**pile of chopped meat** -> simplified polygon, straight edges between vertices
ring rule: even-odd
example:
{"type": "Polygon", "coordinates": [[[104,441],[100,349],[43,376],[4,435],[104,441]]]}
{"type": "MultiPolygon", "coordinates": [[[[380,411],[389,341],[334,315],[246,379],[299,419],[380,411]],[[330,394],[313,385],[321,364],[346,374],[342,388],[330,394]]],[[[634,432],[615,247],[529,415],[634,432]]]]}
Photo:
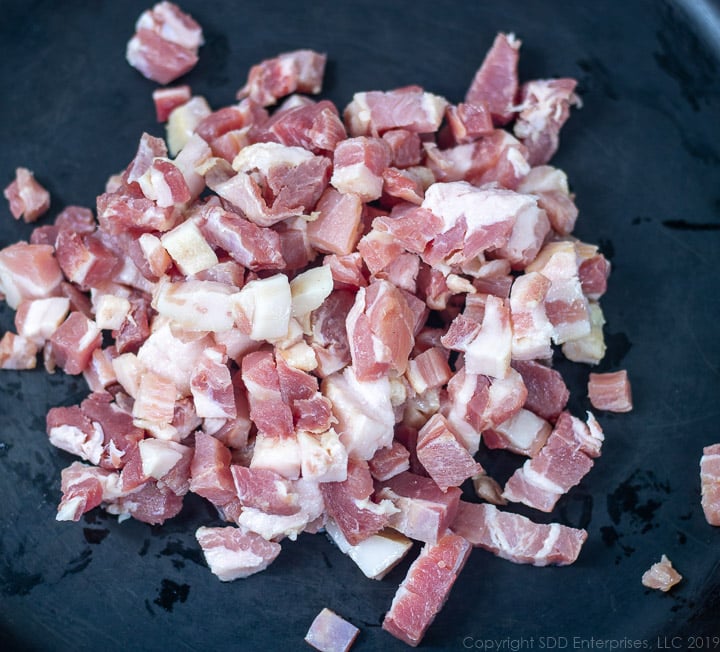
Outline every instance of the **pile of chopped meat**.
{"type": "MultiPolygon", "coordinates": [[[[418,86],[358,92],[342,112],[331,102],[307,97],[320,91],[326,56],[309,50],[287,52],[253,66],[233,105],[213,109],[186,85],[159,89],[154,94],[158,118],[166,123],[166,139],[144,133],[126,170],[110,177],[93,210],[71,205],[23,241],[0,250],[0,290],[15,313],[16,333],[5,333],[0,343],[2,368],[33,368],[40,356],[47,370],[85,376],[90,393],[79,405],[52,408],[46,418],[50,443],[81,458],[62,472],[58,520],[78,520],[92,508],[158,525],[178,514],[189,491],[211,502],[228,525],[199,528],[196,535],[211,571],[227,582],[265,569],[300,532],[326,532],[368,577],[380,579],[419,542],[423,545],[386,614],[383,628],[411,645],[417,645],[443,604],[474,546],[514,562],[538,565],[573,563],[588,533],[558,523],[540,524],[503,506],[519,502],[546,513],[589,472],[600,454],[604,434],[592,413],[580,418],[567,411],[568,389],[551,360],[557,350],[573,361],[597,364],[604,354],[600,300],[611,267],[599,249],[571,236],[578,213],[564,172],[550,165],[561,127],[578,101],[572,79],[518,80],[519,39],[499,33],[461,102],[455,104],[418,86]],[[526,460],[502,488],[475,458],[481,447],[511,451],[526,460]],[[461,495],[466,482],[487,502],[471,502],[461,495]]],[[[196,22],[166,1],[141,16],[127,52],[129,62],[150,78],[166,84],[193,67],[203,37],[196,22]]],[[[49,206],[48,196],[29,171],[20,168],[6,192],[13,215],[35,221],[49,206]]],[[[623,378],[597,377],[589,390],[601,409],[629,410],[629,386],[623,378]]],[[[354,638],[352,628],[342,633],[344,650],[354,638]]]]}

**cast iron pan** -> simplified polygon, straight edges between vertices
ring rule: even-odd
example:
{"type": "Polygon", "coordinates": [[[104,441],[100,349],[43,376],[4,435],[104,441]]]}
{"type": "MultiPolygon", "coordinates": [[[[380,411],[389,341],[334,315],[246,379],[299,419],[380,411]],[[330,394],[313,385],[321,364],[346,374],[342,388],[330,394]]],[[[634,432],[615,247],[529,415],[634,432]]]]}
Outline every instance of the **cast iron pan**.
{"type": "MultiPolygon", "coordinates": [[[[651,649],[720,645],[720,532],[703,521],[697,467],[703,446],[720,440],[720,351],[717,267],[720,251],[720,6],[710,1],[480,2],[379,1],[325,2],[184,0],[181,5],[204,26],[206,40],[198,67],[183,80],[217,107],[231,103],[251,64],[282,51],[308,46],[329,53],[325,95],[343,107],[355,91],[418,84],[458,102],[497,31],[514,31],[522,40],[521,77],[576,76],[584,103],[566,125],[555,163],[567,171],[581,212],[576,234],[599,245],[614,266],[609,291],[603,300],[608,353],[599,370],[629,369],[636,409],[627,415],[597,414],[607,434],[603,455],[585,480],[559,503],[551,518],[589,530],[588,542],[573,567],[540,569],[514,565],[476,549],[421,646],[427,650],[489,649],[489,640],[508,649],[576,649],[605,641],[651,649]],[[686,578],[668,595],[641,586],[641,574],[665,552],[686,578]]],[[[87,393],[82,379],[40,371],[0,373],[0,648],[4,650],[304,650],[303,636],[314,616],[327,605],[362,629],[356,650],[402,650],[406,648],[379,627],[409,560],[380,582],[367,579],[322,534],[284,543],[282,554],[266,572],[234,583],[222,584],[207,569],[192,534],[198,525],[218,523],[213,508],[189,498],[181,515],[159,528],[131,521],[120,524],[96,509],[79,523],[55,523],[60,470],[73,459],[46,442],[44,416],[51,406],[78,403],[87,393]]],[[[141,0],[74,2],[4,0],[0,35],[0,186],[9,183],[18,164],[31,168],[53,194],[52,215],[68,204],[93,205],[108,176],[122,169],[132,157],[142,130],[161,136],[149,95],[156,86],[125,64],[124,49],[138,14],[152,3],[141,0]]],[[[580,416],[587,407],[585,365],[563,366],[574,395],[569,408],[580,416]]],[[[0,247],[28,237],[31,229],[1,208],[0,247]]],[[[519,461],[510,456],[481,458],[502,481],[519,461]]],[[[5,306],[0,314],[2,331],[12,327],[12,313],[5,306]]]]}

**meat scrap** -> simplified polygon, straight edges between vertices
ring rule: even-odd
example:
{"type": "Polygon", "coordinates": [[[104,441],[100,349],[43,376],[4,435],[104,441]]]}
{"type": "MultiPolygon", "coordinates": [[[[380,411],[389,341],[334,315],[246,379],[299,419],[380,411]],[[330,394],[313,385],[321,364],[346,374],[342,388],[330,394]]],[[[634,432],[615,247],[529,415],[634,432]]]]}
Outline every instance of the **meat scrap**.
{"type": "Polygon", "coordinates": [[[660,561],[653,564],[642,576],[641,580],[643,585],[649,588],[667,592],[682,580],[682,575],[676,571],[671,562],[665,554],[663,554],[660,561]]]}
{"type": "Polygon", "coordinates": [[[720,526],[720,443],[704,447],[700,462],[701,502],[704,514],[707,521],[710,525],[720,526]]]}
{"type": "Polygon", "coordinates": [[[321,652],[347,652],[353,644],[359,633],[359,629],[329,609],[324,607],[313,621],[304,639],[310,645],[321,652]]]}
{"type": "Polygon", "coordinates": [[[176,5],[164,0],[141,14],[137,21],[134,34],[127,44],[126,57],[129,63],[147,78],[162,84],[168,84],[192,69],[198,61],[198,49],[204,43],[202,29],[192,17],[185,13],[176,5]]]}
{"type": "Polygon", "coordinates": [[[3,191],[4,195],[8,201],[10,210],[15,219],[23,218],[26,223],[34,222],[50,208],[50,194],[35,178],[31,171],[23,167],[17,167],[15,178],[3,191]]]}
{"type": "Polygon", "coordinates": [[[626,369],[615,372],[603,373],[589,373],[588,394],[592,405],[597,409],[615,412],[627,412],[633,409],[631,388],[626,369]]]}
{"type": "Polygon", "coordinates": [[[557,523],[545,524],[536,523],[521,515],[499,510],[493,505],[485,503],[478,504],[461,501],[455,518],[451,526],[452,531],[462,536],[475,546],[485,549],[502,558],[517,563],[539,566],[552,565],[566,565],[575,562],[587,537],[586,530],[572,528],[557,523]]]}

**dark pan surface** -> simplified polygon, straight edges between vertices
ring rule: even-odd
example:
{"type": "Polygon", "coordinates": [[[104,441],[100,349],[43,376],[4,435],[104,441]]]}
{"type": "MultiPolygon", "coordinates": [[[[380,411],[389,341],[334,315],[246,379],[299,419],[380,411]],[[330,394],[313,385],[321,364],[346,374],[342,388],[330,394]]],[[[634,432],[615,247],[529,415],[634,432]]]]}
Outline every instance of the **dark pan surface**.
{"type": "MultiPolygon", "coordinates": [[[[514,565],[476,549],[422,645],[423,650],[490,649],[487,639],[511,649],[578,649],[598,640],[648,649],[691,647],[689,636],[720,636],[720,530],[706,524],[701,511],[698,465],[703,446],[720,441],[720,365],[718,266],[720,244],[720,5],[710,1],[664,2],[464,2],[388,1],[244,3],[186,0],[181,4],[205,27],[206,41],[198,67],[183,80],[217,107],[231,103],[251,64],[285,50],[308,46],[328,53],[330,62],[324,95],[344,107],[355,91],[418,84],[458,102],[497,31],[514,31],[522,40],[521,77],[578,77],[584,104],[567,123],[555,164],[567,171],[580,208],[577,236],[600,245],[614,267],[604,302],[608,354],[600,370],[629,369],[636,409],[627,415],[597,414],[607,434],[603,455],[586,479],[560,502],[552,518],[589,530],[589,541],[572,567],[539,569],[514,565]],[[665,552],[686,579],[668,595],[650,591],[640,584],[641,574],[665,552]]],[[[78,403],[87,393],[82,379],[38,372],[0,373],[0,650],[303,650],[302,638],[314,616],[326,605],[362,628],[356,650],[405,650],[378,626],[410,561],[379,582],[368,580],[321,534],[285,543],[279,559],[264,573],[229,584],[220,583],[206,567],[192,535],[197,525],[216,523],[214,511],[199,500],[188,500],[182,515],[161,527],[117,521],[95,510],[78,524],[54,522],[62,468],[73,460],[47,443],[43,419],[50,406],[78,403]]],[[[143,129],[160,136],[149,94],[156,87],[124,63],[124,47],[146,2],[4,0],[0,32],[0,186],[9,183],[18,164],[31,168],[53,194],[52,216],[66,204],[93,205],[108,176],[128,164],[143,129]]],[[[586,407],[587,366],[567,365],[572,411],[580,416],[586,407]]],[[[0,247],[29,236],[30,226],[14,222],[3,205],[0,247]]],[[[498,456],[486,461],[502,477],[517,462],[498,456]]],[[[3,306],[0,317],[2,331],[12,327],[12,312],[3,306]]]]}

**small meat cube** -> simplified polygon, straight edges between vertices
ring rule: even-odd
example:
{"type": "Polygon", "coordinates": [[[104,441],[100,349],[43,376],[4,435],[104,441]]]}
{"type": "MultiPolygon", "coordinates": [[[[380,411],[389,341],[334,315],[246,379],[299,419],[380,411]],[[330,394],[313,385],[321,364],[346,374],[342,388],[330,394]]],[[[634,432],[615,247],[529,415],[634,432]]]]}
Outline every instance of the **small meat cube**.
{"type": "Polygon", "coordinates": [[[643,575],[641,580],[643,585],[649,588],[667,592],[682,580],[682,575],[675,570],[671,562],[665,554],[663,554],[660,561],[652,565],[643,575]]]}
{"type": "Polygon", "coordinates": [[[186,85],[155,89],[152,94],[153,101],[155,106],[157,122],[165,123],[173,110],[189,101],[191,97],[191,91],[190,86],[186,85]]]}
{"type": "Polygon", "coordinates": [[[11,213],[15,219],[23,218],[26,223],[34,222],[50,208],[50,193],[36,181],[32,172],[25,168],[19,166],[16,170],[15,180],[4,189],[4,195],[8,201],[11,213]]]}
{"type": "Polygon", "coordinates": [[[310,645],[321,652],[347,652],[354,642],[359,633],[359,629],[329,609],[324,608],[313,621],[304,639],[310,645]]]}
{"type": "Polygon", "coordinates": [[[191,16],[183,12],[174,3],[163,1],[141,14],[135,26],[135,33],[127,44],[126,56],[128,63],[149,79],[162,84],[168,84],[192,69],[198,61],[198,49],[203,43],[202,29],[191,16]]]}
{"type": "Polygon", "coordinates": [[[715,444],[704,448],[700,463],[701,496],[702,506],[706,520],[711,525],[720,526],[720,444],[715,444]]]}
{"type": "Polygon", "coordinates": [[[435,413],[418,432],[417,455],[419,461],[441,490],[446,491],[451,487],[459,487],[465,480],[482,471],[481,465],[476,462],[452,430],[444,416],[435,413]]]}
{"type": "Polygon", "coordinates": [[[32,369],[36,367],[37,361],[38,347],[33,340],[20,336],[8,331],[4,334],[0,340],[0,368],[17,370],[32,369]]]}
{"type": "Polygon", "coordinates": [[[277,557],[281,550],[280,544],[266,540],[256,533],[232,526],[220,527],[206,527],[202,526],[196,532],[196,537],[202,549],[210,570],[222,581],[230,581],[240,578],[244,578],[263,570],[277,557]]]}
{"type": "Polygon", "coordinates": [[[418,557],[413,563],[400,586],[384,619],[382,627],[394,636],[414,647],[419,644],[428,628],[446,601],[453,585],[468,558],[472,548],[469,542],[460,536],[448,532],[434,544],[426,544],[418,557]]]}
{"type": "Polygon", "coordinates": [[[626,370],[621,370],[616,372],[606,373],[589,373],[588,392],[591,404],[597,409],[615,412],[627,412],[633,409],[631,389],[626,370]]]}
{"type": "Polygon", "coordinates": [[[88,366],[94,350],[100,348],[102,341],[102,332],[95,323],[80,312],[73,311],[67,318],[55,331],[50,338],[56,363],[68,374],[75,375],[82,373],[88,366]]]}

